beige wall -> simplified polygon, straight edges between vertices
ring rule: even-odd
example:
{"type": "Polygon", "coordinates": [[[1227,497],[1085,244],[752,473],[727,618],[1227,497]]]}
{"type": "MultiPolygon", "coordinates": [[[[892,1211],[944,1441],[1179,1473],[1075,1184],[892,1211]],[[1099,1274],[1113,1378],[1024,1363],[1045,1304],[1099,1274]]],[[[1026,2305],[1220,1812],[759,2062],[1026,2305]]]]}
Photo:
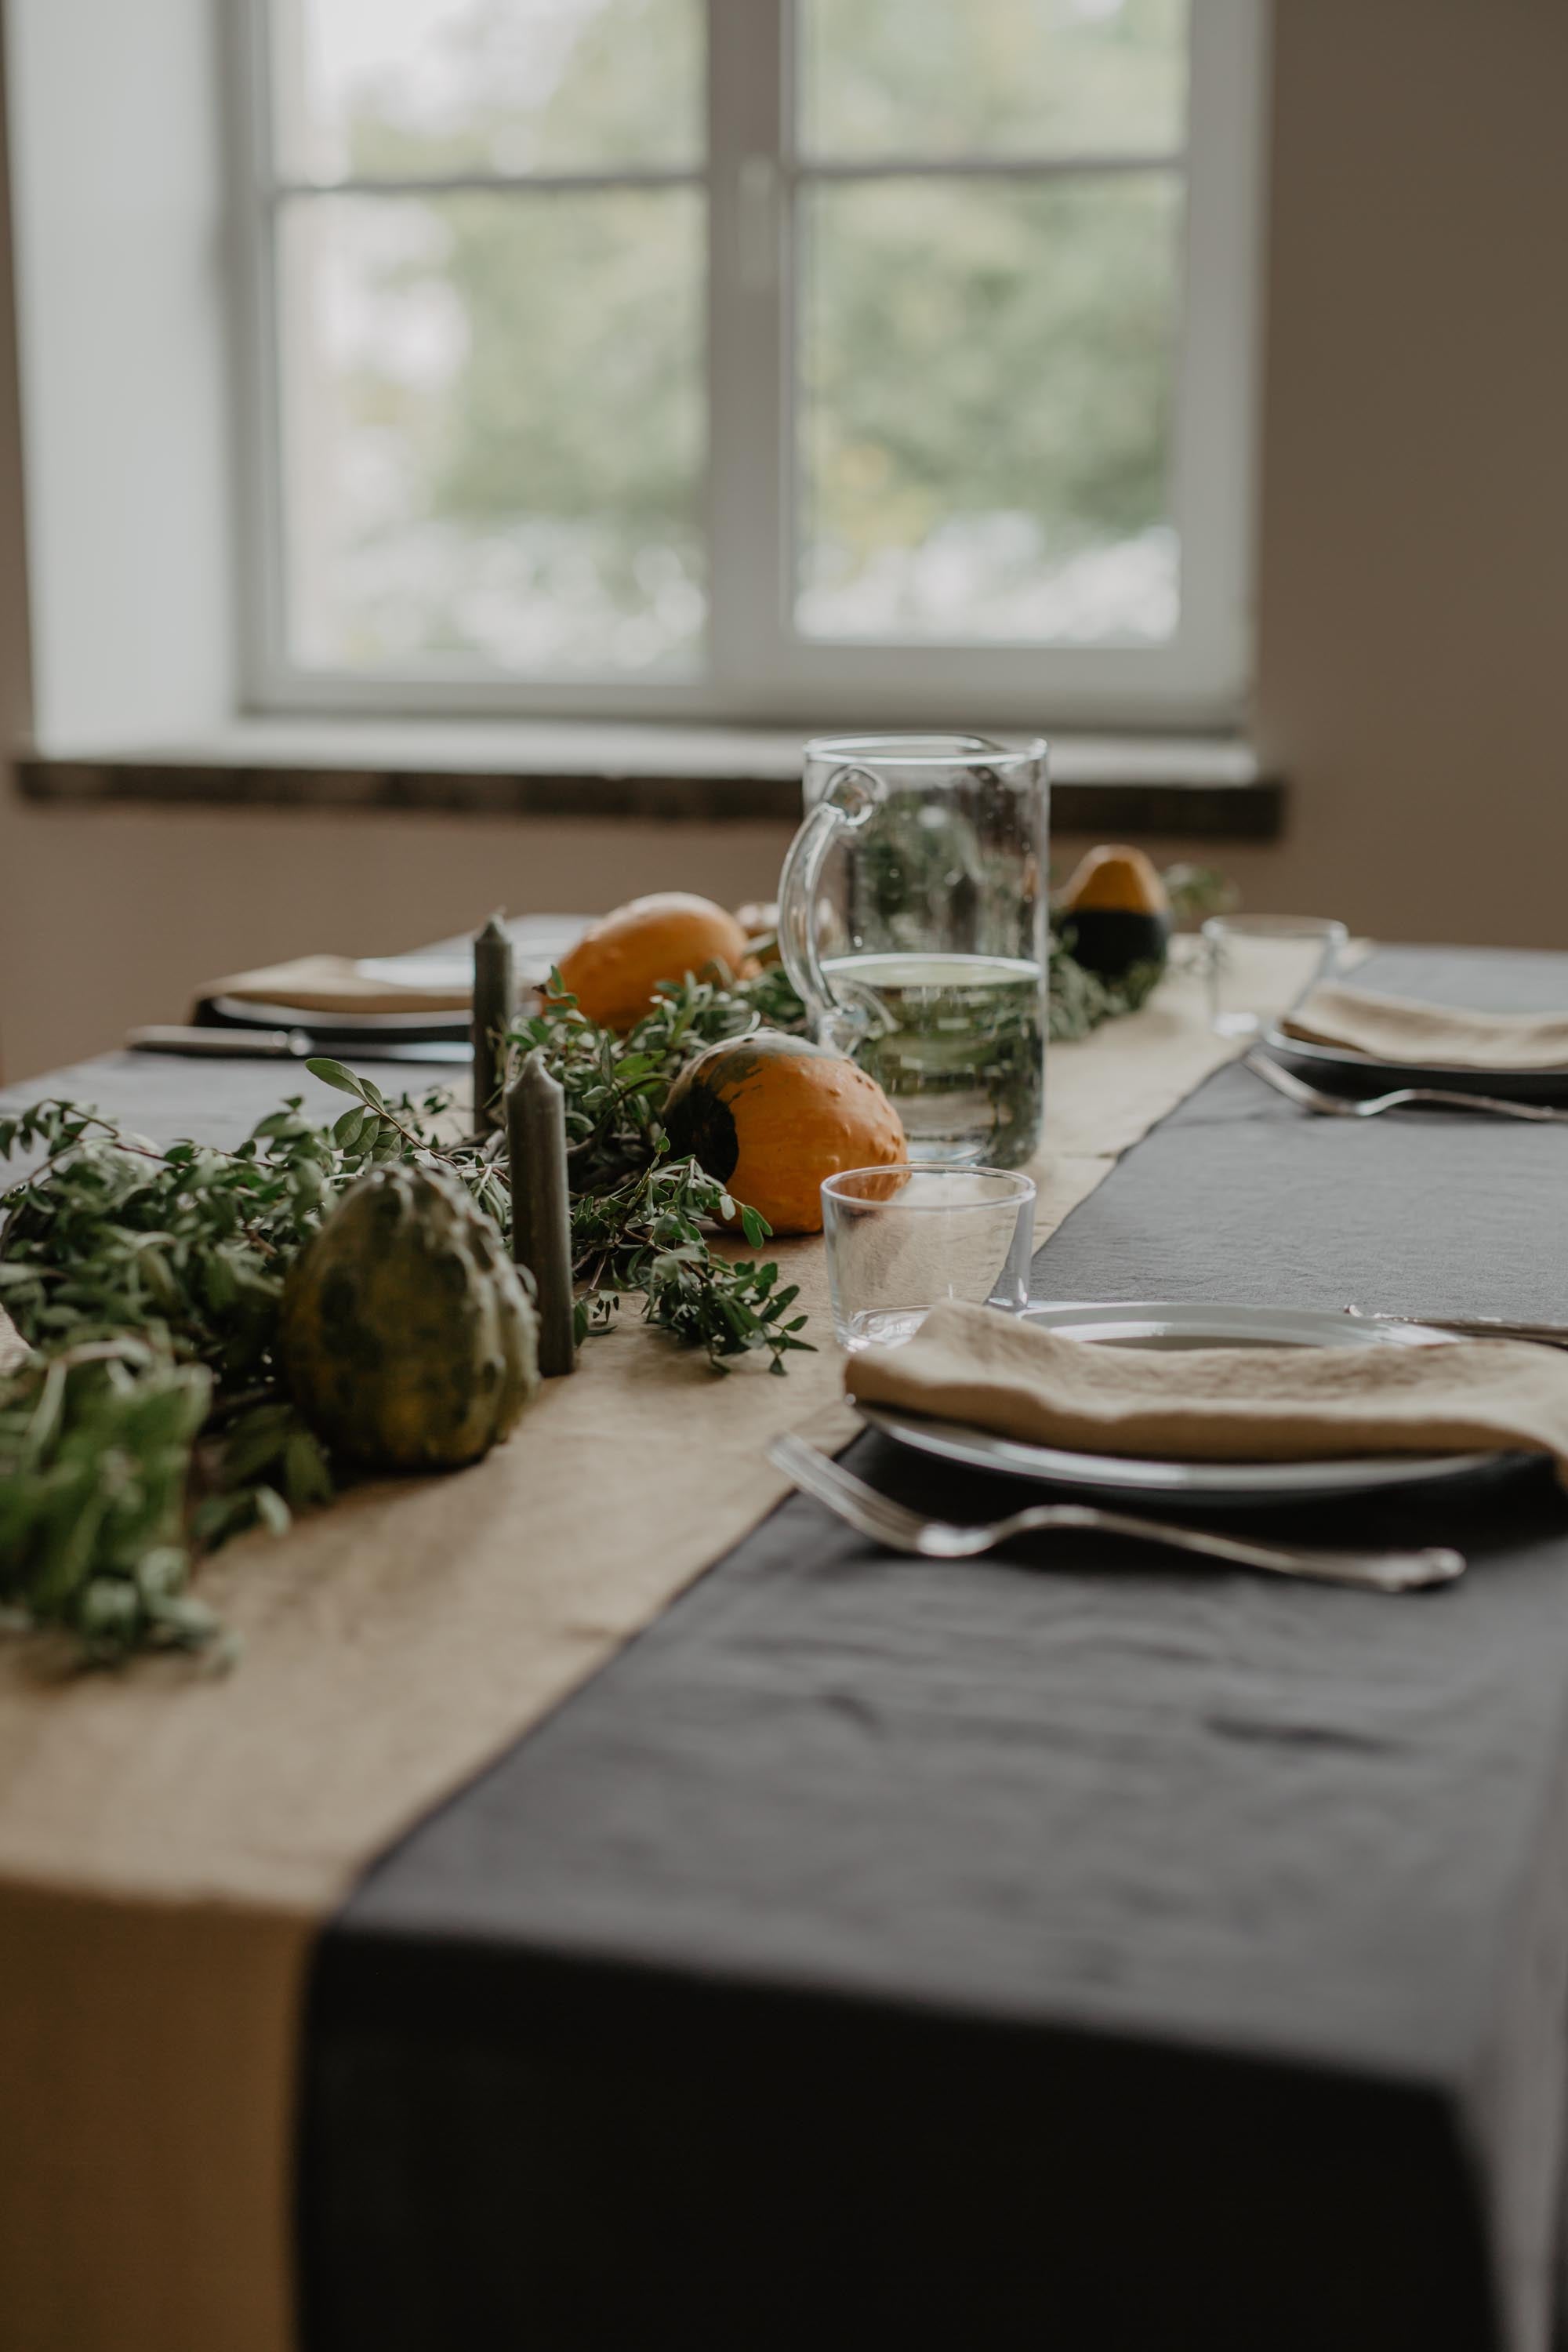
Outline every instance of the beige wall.
{"type": "Polygon", "coordinates": [[[498,904],[514,912],[593,910],[653,887],[695,887],[731,904],[772,893],[789,834],[788,825],[568,823],[405,815],[364,818],[276,811],[73,810],[25,810],[0,833],[5,988],[0,1017],[7,1077],[46,1068],[116,1040],[132,1021],[184,1019],[194,988],[204,979],[299,951],[381,953],[471,928],[498,904]]]}
{"type": "MultiPolygon", "coordinates": [[[[1278,0],[1256,727],[1266,751],[1292,779],[1295,815],[1287,843],[1225,856],[1252,904],[1336,912],[1374,933],[1568,946],[1568,7],[1560,0],[1278,0]]],[[[194,984],[218,970],[319,946],[375,950],[464,927],[501,899],[517,909],[584,908],[668,883],[732,899],[767,891],[783,845],[780,827],[507,823],[458,818],[26,809],[0,803],[0,1046],[12,1076],[90,1051],[134,1020],[179,1017],[194,984]]],[[[0,464],[0,693],[18,731],[26,719],[14,480],[0,464]]]]}
{"type": "Polygon", "coordinates": [[[1257,724],[1264,748],[1293,779],[1295,820],[1286,852],[1260,866],[1257,887],[1388,935],[1568,947],[1568,10],[1559,0],[1280,0],[1278,23],[1257,724]]]}

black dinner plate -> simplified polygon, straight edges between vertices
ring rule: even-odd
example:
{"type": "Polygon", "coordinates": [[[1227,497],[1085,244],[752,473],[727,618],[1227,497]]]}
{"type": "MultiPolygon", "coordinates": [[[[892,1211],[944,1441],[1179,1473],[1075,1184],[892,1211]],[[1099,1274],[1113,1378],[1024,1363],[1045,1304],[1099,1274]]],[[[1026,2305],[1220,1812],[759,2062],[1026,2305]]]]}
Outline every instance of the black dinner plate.
{"type": "Polygon", "coordinates": [[[1549,1104],[1568,1103],[1568,1066],[1526,1071],[1498,1071],[1388,1061],[1344,1049],[1311,1044],[1291,1037],[1276,1026],[1266,1031],[1261,1041],[1269,1054],[1307,1080],[1328,1091],[1350,1095],[1370,1096],[1405,1087],[1435,1088],[1504,1099],[1549,1104]]]}

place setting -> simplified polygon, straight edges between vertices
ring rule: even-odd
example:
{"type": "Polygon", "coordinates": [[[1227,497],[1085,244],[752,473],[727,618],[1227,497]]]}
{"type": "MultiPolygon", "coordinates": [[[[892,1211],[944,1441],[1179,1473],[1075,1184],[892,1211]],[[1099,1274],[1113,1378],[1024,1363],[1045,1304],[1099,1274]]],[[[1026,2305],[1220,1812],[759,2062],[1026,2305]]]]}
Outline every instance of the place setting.
{"type": "MultiPolygon", "coordinates": [[[[907,1165],[835,1173],[821,1187],[826,1270],[847,1398],[863,1423],[888,1442],[876,1457],[884,1492],[793,1435],[773,1442],[772,1460],[803,1489],[882,1549],[958,1561],[1006,1547],[1047,1570],[1066,1537],[1112,1535],[1231,1565],[1396,1592],[1454,1582],[1467,1564],[1452,1546],[1425,1543],[1378,1554],[1241,1538],[1201,1520],[1270,1514],[1283,1538],[1303,1509],[1403,1499],[1427,1522],[1445,1500],[1568,1462],[1568,1325],[1510,1317],[1366,1313],[1350,1297],[1339,1307],[1195,1301],[1063,1301],[1031,1296],[1037,1186],[1020,1166],[982,1166],[987,1139],[960,1129],[917,1085],[904,1121],[920,1144],[907,1165]],[[1016,1485],[1017,1507],[984,1523],[914,1513],[896,1492],[899,1456],[1016,1485]]],[[[1334,919],[1226,913],[1204,920],[1191,964],[1206,992],[1210,1027],[1252,1074],[1305,1112],[1360,1119],[1430,1109],[1548,1124],[1568,1120],[1568,1014],[1457,1009],[1351,984],[1348,930],[1334,919]],[[1305,1069],[1327,1075],[1334,1093],[1308,1083],[1305,1069]],[[1518,1093],[1496,1101],[1480,1089],[1498,1084],[1518,1093]]],[[[836,834],[847,847],[840,894],[796,918],[795,953],[814,985],[822,1017],[850,1035],[874,1017],[852,986],[837,991],[814,938],[858,901],[857,861],[879,857],[877,819],[852,796],[878,793],[881,745],[857,758],[847,813],[832,811],[844,783],[831,779],[793,855],[810,875],[836,834]]],[[[1098,851],[1057,901],[1054,919],[1068,940],[1131,956],[1159,908],[1128,852],[1098,851]],[[1137,886],[1114,906],[1123,864],[1137,886]]],[[[941,1100],[997,1098],[992,1040],[952,1021],[941,1100]]],[[[904,936],[918,948],[920,916],[903,908],[904,936]]],[[[1073,1544],[1074,1565],[1092,1565],[1093,1550],[1073,1544]]]]}
{"type": "Polygon", "coordinates": [[[1215,1032],[1245,1045],[1247,1067],[1298,1106],[1331,1116],[1373,1118],[1389,1110],[1425,1108],[1496,1114],[1549,1125],[1568,1116],[1568,1015],[1558,1010],[1486,1009],[1425,1000],[1356,984],[1346,926],[1334,919],[1224,914],[1208,917],[1200,933],[1215,1032]],[[1288,970],[1294,983],[1284,1010],[1277,1010],[1279,978],[1288,970]]]}
{"type": "MultiPolygon", "coordinates": [[[[475,949],[471,939],[458,937],[400,954],[360,956],[316,953],[214,979],[199,990],[184,1024],[140,1024],[126,1034],[125,1047],[132,1052],[214,1060],[305,1060],[313,1055],[426,1067],[461,1066],[470,1060],[475,949]]],[[[522,916],[506,925],[519,988],[536,992],[548,981],[549,971],[587,928],[586,918],[522,916]]]]}
{"type": "Polygon", "coordinates": [[[1265,1036],[1268,1049],[1298,1072],[1344,1087],[1406,1089],[1417,1099],[1480,1111],[1496,1108],[1513,1116],[1552,1116],[1549,1107],[1568,1102],[1568,1014],[1498,1013],[1442,1007],[1329,982],[1319,984],[1265,1036]]]}
{"type": "MultiPolygon", "coordinates": [[[[1375,1553],[1240,1538],[1200,1524],[1206,1516],[1277,1514],[1282,1538],[1304,1508],[1406,1499],[1415,1510],[1520,1475],[1568,1468],[1568,1360],[1552,1347],[1508,1341],[1511,1326],[1468,1340],[1432,1324],[1312,1309],[1179,1303],[1044,1304],[1025,1297],[1030,1201],[992,1200],[1000,1174],[910,1169],[896,1190],[884,1171],[832,1180],[826,1206],[829,1276],[849,1399],[868,1427],[924,1462],[1017,1484],[1020,1505],[990,1527],[921,1518],[794,1436],[774,1441],[773,1460],[817,1500],[888,1549],[960,1560],[1020,1538],[1101,1533],[1237,1566],[1393,1592],[1454,1581],[1467,1563],[1450,1546],[1423,1545],[1375,1553]],[[982,1296],[988,1226],[992,1265],[1004,1239],[1008,1252],[982,1296]]],[[[1053,1549],[1043,1540],[1030,1558],[1048,1569],[1053,1549]]],[[[1074,1568],[1094,1562],[1075,1545],[1074,1568]]]]}

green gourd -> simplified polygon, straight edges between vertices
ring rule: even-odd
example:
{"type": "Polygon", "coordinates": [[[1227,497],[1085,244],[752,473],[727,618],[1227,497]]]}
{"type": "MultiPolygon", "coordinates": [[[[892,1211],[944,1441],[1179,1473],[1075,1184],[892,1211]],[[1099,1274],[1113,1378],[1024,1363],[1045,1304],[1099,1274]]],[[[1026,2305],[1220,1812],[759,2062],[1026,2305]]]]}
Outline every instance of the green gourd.
{"type": "Polygon", "coordinates": [[[286,1277],[279,1326],[280,1358],[295,1402],[316,1433],[340,1454],[370,1468],[427,1472],[473,1462],[509,1433],[539,1388],[535,1310],[496,1228],[456,1180],[437,1171],[395,1166],[369,1172],[352,1187],[293,1263],[286,1277]]]}

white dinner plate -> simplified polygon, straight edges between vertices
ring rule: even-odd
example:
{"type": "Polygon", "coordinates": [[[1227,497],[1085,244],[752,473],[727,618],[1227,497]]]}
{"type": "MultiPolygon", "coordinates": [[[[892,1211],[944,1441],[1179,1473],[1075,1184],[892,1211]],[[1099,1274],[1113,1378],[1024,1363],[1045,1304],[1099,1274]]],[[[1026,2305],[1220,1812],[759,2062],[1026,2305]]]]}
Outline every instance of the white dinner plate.
{"type": "MultiPolygon", "coordinates": [[[[1105,1501],[1185,1503],[1212,1508],[1297,1504],[1426,1487],[1451,1488],[1509,1475],[1540,1461],[1539,1455],[1513,1453],[1375,1456],[1315,1461],[1226,1463],[1141,1459],[1074,1452],[1016,1441],[966,1424],[921,1416],[900,1409],[859,1404],[860,1416],[884,1434],[923,1454],[974,1468],[1085,1493],[1105,1501]]],[[[1383,1325],[1321,1310],[1139,1302],[1125,1304],[1032,1305],[1023,1310],[1024,1318],[1071,1337],[1098,1343],[1167,1349],[1215,1346],[1426,1346],[1451,1344],[1450,1335],[1426,1327],[1383,1325]]]]}
{"type": "Polygon", "coordinates": [[[1259,1041],[1269,1053],[1307,1079],[1339,1093],[1370,1095],[1405,1087],[1431,1087],[1447,1091],[1484,1095],[1494,1098],[1551,1104],[1568,1102],[1568,1066],[1524,1071],[1499,1071],[1389,1061],[1350,1050],[1307,1043],[1271,1027],[1259,1041]]]}

